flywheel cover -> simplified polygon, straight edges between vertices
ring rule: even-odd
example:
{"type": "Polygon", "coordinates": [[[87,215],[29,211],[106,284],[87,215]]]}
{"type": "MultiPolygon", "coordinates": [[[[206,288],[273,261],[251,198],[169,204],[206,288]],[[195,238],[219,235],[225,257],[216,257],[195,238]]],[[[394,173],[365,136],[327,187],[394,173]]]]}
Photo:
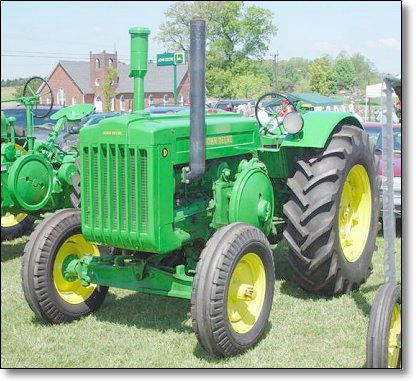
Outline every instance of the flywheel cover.
{"type": "Polygon", "coordinates": [[[37,211],[46,205],[51,195],[53,186],[53,169],[50,163],[44,157],[39,155],[28,154],[17,159],[10,169],[8,180],[8,185],[10,193],[15,202],[24,210],[33,211],[37,211]]]}
{"type": "Polygon", "coordinates": [[[244,169],[238,176],[234,184],[231,194],[229,206],[229,222],[246,222],[262,230],[266,235],[270,233],[274,209],[274,200],[273,187],[269,178],[265,171],[257,167],[250,167],[244,169]]]}

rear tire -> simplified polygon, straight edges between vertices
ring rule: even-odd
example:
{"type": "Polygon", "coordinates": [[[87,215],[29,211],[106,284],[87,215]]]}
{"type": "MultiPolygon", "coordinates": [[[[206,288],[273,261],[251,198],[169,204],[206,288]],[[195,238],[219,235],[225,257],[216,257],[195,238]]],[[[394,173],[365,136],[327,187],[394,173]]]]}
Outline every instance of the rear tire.
{"type": "Polygon", "coordinates": [[[274,261],[270,246],[265,236],[259,229],[244,223],[233,223],[218,230],[210,239],[202,252],[196,268],[196,273],[193,283],[191,302],[192,325],[201,346],[212,355],[218,357],[226,357],[235,355],[242,352],[255,345],[259,340],[264,332],[272,304],[274,288],[274,261]]]}
{"type": "Polygon", "coordinates": [[[79,259],[87,252],[94,255],[99,255],[103,248],[86,242],[81,234],[80,211],[72,209],[63,209],[49,216],[40,223],[30,237],[25,247],[22,262],[22,285],[26,300],[39,319],[49,323],[60,323],[73,321],[91,313],[98,309],[104,300],[108,287],[91,284],[86,287],[82,286],[79,279],[72,282],[67,281],[63,278],[61,267],[64,260],[71,255],[76,255],[79,259]]]}
{"type": "Polygon", "coordinates": [[[34,223],[34,219],[30,216],[22,213],[15,215],[7,215],[1,217],[1,241],[10,240],[24,235],[32,231],[34,223]]]}
{"type": "Polygon", "coordinates": [[[371,309],[367,339],[367,368],[401,368],[401,294],[400,287],[393,283],[388,283],[381,286],[378,290],[371,309]]]}
{"type": "Polygon", "coordinates": [[[367,134],[361,129],[355,126],[344,125],[337,128],[331,137],[325,149],[314,152],[298,161],[295,175],[287,181],[291,192],[291,197],[284,207],[284,212],[288,219],[284,236],[289,246],[288,261],[297,281],[304,290],[330,296],[348,292],[365,282],[371,272],[371,260],[374,249],[378,226],[379,205],[376,167],[374,157],[367,134]]]}

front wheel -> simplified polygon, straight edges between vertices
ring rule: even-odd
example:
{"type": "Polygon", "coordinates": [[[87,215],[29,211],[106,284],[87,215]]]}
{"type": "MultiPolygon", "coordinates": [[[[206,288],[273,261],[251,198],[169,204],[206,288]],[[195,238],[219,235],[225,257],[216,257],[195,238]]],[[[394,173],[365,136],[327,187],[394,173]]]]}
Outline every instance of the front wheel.
{"type": "Polygon", "coordinates": [[[8,240],[19,237],[31,231],[33,227],[34,223],[34,219],[30,216],[24,213],[20,213],[15,215],[9,213],[1,217],[1,241],[8,240]]]}
{"type": "Polygon", "coordinates": [[[274,288],[274,262],[272,252],[266,237],[259,229],[244,223],[233,223],[218,230],[207,243],[201,255],[196,268],[196,273],[193,283],[191,302],[192,325],[201,346],[212,355],[219,357],[226,357],[235,355],[255,345],[259,340],[264,332],[272,304],[274,288]]]}
{"type": "Polygon", "coordinates": [[[70,281],[65,278],[63,271],[67,262],[76,258],[80,259],[87,254],[99,256],[103,248],[87,242],[81,233],[80,210],[65,209],[52,214],[41,222],[30,237],[25,247],[22,262],[22,284],[25,297],[29,305],[39,319],[49,323],[58,323],[69,322],[91,313],[98,309],[104,300],[108,287],[91,284],[84,287],[79,279],[70,281]]]}
{"type": "Polygon", "coordinates": [[[401,368],[401,296],[400,287],[392,283],[386,283],[378,289],[370,314],[368,331],[367,336],[367,368],[401,368]]]}

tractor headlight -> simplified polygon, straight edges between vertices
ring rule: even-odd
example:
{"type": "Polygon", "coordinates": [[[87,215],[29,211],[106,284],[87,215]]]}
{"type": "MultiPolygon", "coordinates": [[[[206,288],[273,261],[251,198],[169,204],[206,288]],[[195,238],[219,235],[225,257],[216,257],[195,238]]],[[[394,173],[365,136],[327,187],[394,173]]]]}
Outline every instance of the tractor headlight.
{"type": "Polygon", "coordinates": [[[286,132],[290,134],[296,134],[303,129],[304,121],[302,115],[298,112],[289,112],[284,118],[283,123],[283,127],[286,132]]]}

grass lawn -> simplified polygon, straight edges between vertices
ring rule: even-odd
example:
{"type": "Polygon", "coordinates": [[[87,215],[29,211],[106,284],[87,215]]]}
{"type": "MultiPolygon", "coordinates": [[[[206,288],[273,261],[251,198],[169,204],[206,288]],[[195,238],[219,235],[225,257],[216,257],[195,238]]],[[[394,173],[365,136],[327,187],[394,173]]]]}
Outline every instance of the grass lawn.
{"type": "MultiPolygon", "coordinates": [[[[358,368],[365,366],[366,338],[369,314],[377,288],[383,283],[384,275],[383,265],[384,251],[382,237],[377,238],[378,249],[373,258],[374,270],[367,283],[349,295],[333,298],[322,298],[306,293],[295,284],[284,258],[287,248],[283,243],[275,247],[276,275],[274,302],[265,335],[258,345],[245,353],[230,359],[214,359],[200,347],[192,329],[188,300],[149,295],[111,288],[103,305],[95,314],[70,324],[50,326],[38,321],[24,299],[20,277],[21,256],[27,236],[1,245],[1,368],[111,368],[203,368],[207,367],[240,368],[358,368]]],[[[401,273],[401,237],[396,240],[398,280],[401,273]]]]}
{"type": "MultiPolygon", "coordinates": [[[[1,100],[6,100],[15,98],[13,95],[16,89],[15,87],[1,87],[1,100]]],[[[8,103],[3,103],[1,104],[1,108],[5,108],[14,107],[19,103],[13,102],[6,102],[8,103]]]]}

